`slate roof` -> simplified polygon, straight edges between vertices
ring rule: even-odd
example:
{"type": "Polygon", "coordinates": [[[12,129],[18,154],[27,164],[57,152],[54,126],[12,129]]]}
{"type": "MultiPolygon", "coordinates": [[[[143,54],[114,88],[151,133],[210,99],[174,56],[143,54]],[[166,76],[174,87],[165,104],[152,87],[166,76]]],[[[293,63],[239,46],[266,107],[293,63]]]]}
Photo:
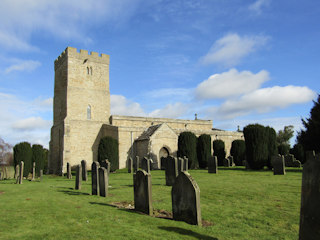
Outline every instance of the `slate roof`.
{"type": "Polygon", "coordinates": [[[157,130],[162,124],[157,124],[159,125],[154,125],[149,127],[146,131],[144,131],[141,135],[137,140],[137,141],[146,140],[150,139],[150,138],[157,130]]]}

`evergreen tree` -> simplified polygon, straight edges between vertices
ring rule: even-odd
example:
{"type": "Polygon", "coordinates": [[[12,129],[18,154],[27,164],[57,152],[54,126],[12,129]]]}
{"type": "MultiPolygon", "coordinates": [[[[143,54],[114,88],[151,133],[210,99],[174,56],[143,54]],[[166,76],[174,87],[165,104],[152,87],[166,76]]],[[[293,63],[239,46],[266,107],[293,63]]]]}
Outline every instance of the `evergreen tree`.
{"type": "Polygon", "coordinates": [[[195,169],[199,168],[199,163],[198,163],[196,150],[197,146],[197,138],[194,133],[190,132],[181,132],[178,138],[178,157],[182,157],[182,159],[185,155],[188,159],[188,167],[191,169],[195,169]]]}
{"type": "Polygon", "coordinates": [[[45,157],[44,152],[43,146],[38,144],[34,144],[32,147],[32,163],[34,162],[36,163],[35,167],[37,177],[38,176],[40,176],[40,170],[43,170],[44,166],[45,157]]]}
{"type": "Polygon", "coordinates": [[[302,145],[297,143],[292,147],[294,148],[290,149],[290,153],[294,155],[294,157],[302,163],[306,162],[305,161],[305,153],[302,145]]]}
{"type": "Polygon", "coordinates": [[[108,159],[108,160],[111,164],[111,166],[110,171],[114,171],[117,169],[119,169],[119,147],[118,140],[108,136],[103,138],[100,141],[98,149],[98,160],[100,163],[105,160],[108,159]]]}
{"type": "Polygon", "coordinates": [[[271,159],[273,156],[278,154],[277,141],[277,135],[275,130],[271,127],[267,126],[265,130],[267,131],[268,139],[268,156],[267,167],[272,170],[271,159]]]}
{"type": "Polygon", "coordinates": [[[225,145],[223,141],[221,140],[214,140],[213,143],[213,156],[217,156],[218,164],[218,166],[222,166],[224,165],[223,162],[226,156],[225,147],[225,145]]]}
{"type": "Polygon", "coordinates": [[[211,136],[207,134],[203,134],[198,137],[197,146],[197,156],[200,168],[206,168],[207,166],[208,160],[211,154],[211,136]]]}
{"type": "Polygon", "coordinates": [[[49,150],[44,148],[43,150],[44,152],[44,162],[43,173],[46,174],[48,170],[48,164],[49,150]]]}
{"type": "Polygon", "coordinates": [[[32,149],[30,143],[26,142],[22,142],[17,144],[16,144],[13,149],[14,153],[14,164],[15,166],[21,162],[22,160],[24,163],[24,170],[23,175],[24,177],[28,177],[28,174],[31,172],[32,168],[32,149]]]}
{"type": "Polygon", "coordinates": [[[243,140],[234,140],[232,143],[230,153],[232,157],[233,155],[234,162],[237,166],[241,166],[243,165],[242,161],[246,159],[245,151],[245,141],[243,140]]]}

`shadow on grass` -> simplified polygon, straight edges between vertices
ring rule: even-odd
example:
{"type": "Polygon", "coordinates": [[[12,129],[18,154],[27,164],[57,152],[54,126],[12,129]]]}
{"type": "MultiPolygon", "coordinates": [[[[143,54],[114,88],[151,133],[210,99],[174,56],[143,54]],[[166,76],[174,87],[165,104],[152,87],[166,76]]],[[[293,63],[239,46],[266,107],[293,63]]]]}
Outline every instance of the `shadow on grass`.
{"type": "Polygon", "coordinates": [[[285,168],[286,172],[302,172],[303,169],[301,168],[302,169],[296,168],[286,168],[286,170],[285,168]]]}
{"type": "Polygon", "coordinates": [[[69,195],[91,195],[89,193],[85,193],[76,191],[61,190],[58,191],[69,195]]]}
{"type": "Polygon", "coordinates": [[[218,240],[218,238],[213,237],[197,233],[191,230],[189,230],[177,227],[168,227],[160,226],[159,229],[168,231],[177,233],[182,235],[191,236],[192,236],[198,239],[209,240],[218,240]]]}

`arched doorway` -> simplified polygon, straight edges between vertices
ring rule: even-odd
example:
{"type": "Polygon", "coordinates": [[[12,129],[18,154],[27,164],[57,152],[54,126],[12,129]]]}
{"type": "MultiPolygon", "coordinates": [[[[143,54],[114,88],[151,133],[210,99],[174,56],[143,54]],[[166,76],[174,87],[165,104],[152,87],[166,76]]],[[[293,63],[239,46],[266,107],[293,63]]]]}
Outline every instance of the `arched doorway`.
{"type": "Polygon", "coordinates": [[[168,149],[166,147],[162,147],[159,152],[159,160],[160,158],[161,169],[164,170],[165,168],[165,164],[164,159],[170,155],[168,154],[170,154],[168,149]]]}

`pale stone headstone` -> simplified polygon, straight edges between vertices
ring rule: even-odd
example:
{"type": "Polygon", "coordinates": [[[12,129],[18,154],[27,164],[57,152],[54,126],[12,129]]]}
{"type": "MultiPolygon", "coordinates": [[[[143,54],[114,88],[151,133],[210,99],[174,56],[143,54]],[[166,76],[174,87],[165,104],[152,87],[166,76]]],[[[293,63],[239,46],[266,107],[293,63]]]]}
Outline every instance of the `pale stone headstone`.
{"type": "Polygon", "coordinates": [[[43,179],[43,171],[44,170],[40,169],[40,174],[39,178],[40,176],[40,181],[44,180],[43,179]]]}
{"type": "Polygon", "coordinates": [[[20,167],[19,172],[19,179],[18,183],[21,184],[22,184],[23,180],[23,175],[24,167],[24,163],[22,160],[20,163],[19,169],[20,167]]]}
{"type": "Polygon", "coordinates": [[[135,210],[149,215],[153,215],[152,201],[152,197],[151,186],[152,188],[151,181],[151,174],[148,174],[146,171],[142,170],[138,170],[134,178],[134,198],[135,210]]]}
{"type": "Polygon", "coordinates": [[[144,157],[141,161],[141,169],[144,170],[148,173],[150,173],[150,160],[148,158],[144,157]]]}
{"type": "Polygon", "coordinates": [[[230,167],[230,160],[226,158],[225,158],[223,162],[225,168],[226,167],[230,167]]]}
{"type": "Polygon", "coordinates": [[[18,163],[15,167],[15,171],[14,178],[17,179],[18,179],[19,173],[19,167],[18,163]]]}
{"type": "Polygon", "coordinates": [[[128,173],[132,173],[133,167],[133,161],[131,157],[129,157],[128,160],[128,173]]]}
{"type": "Polygon", "coordinates": [[[231,167],[235,166],[235,165],[234,161],[233,156],[228,156],[228,157],[230,164],[231,167]]]}
{"type": "Polygon", "coordinates": [[[108,178],[109,176],[107,168],[101,167],[99,169],[99,195],[103,197],[107,197],[108,193],[108,178]]]}
{"type": "Polygon", "coordinates": [[[209,156],[208,165],[208,173],[218,173],[218,168],[217,157],[215,156],[211,156],[210,158],[209,156]]]}
{"type": "Polygon", "coordinates": [[[92,185],[92,195],[99,195],[99,169],[100,165],[99,162],[93,161],[91,169],[92,185]]]}
{"type": "Polygon", "coordinates": [[[140,166],[140,160],[138,156],[136,156],[136,159],[135,157],[133,165],[134,171],[134,173],[136,173],[140,166]]]}
{"type": "Polygon", "coordinates": [[[185,172],[180,172],[173,185],[171,194],[172,196],[172,204],[173,220],[184,221],[190,224],[197,225],[201,226],[202,224],[200,202],[200,190],[197,184],[192,178],[189,173],[185,172]]]}
{"type": "Polygon", "coordinates": [[[69,162],[67,162],[67,177],[68,179],[72,179],[71,166],[69,162]]]}
{"type": "Polygon", "coordinates": [[[306,162],[303,167],[302,182],[301,201],[300,220],[299,240],[316,240],[320,239],[320,180],[320,154],[314,155],[314,152],[308,154],[306,162]]]}
{"type": "Polygon", "coordinates": [[[184,158],[184,171],[188,171],[188,159],[185,155],[184,158]]]}
{"type": "Polygon", "coordinates": [[[83,181],[87,181],[87,164],[85,160],[83,160],[81,161],[82,173],[82,179],[83,181]]]}
{"type": "Polygon", "coordinates": [[[171,157],[173,156],[168,156],[166,159],[166,170],[165,168],[166,184],[168,186],[172,186],[174,184],[175,180],[178,175],[178,169],[177,158],[171,157]]]}
{"type": "Polygon", "coordinates": [[[100,164],[100,167],[105,167],[103,168],[107,169],[107,173],[110,174],[111,164],[108,160],[109,159],[107,159],[103,160],[100,164]]]}
{"type": "Polygon", "coordinates": [[[32,173],[32,177],[31,181],[34,181],[35,179],[35,175],[36,171],[35,173],[35,167],[36,163],[34,161],[33,163],[32,173]]]}
{"type": "Polygon", "coordinates": [[[178,166],[178,174],[182,171],[184,171],[184,159],[179,157],[177,160],[178,166]]]}
{"type": "Polygon", "coordinates": [[[282,156],[278,154],[279,155],[272,156],[271,161],[273,167],[274,175],[284,175],[286,174],[285,169],[285,163],[284,156],[282,156]]]}
{"type": "Polygon", "coordinates": [[[81,165],[77,165],[76,168],[76,175],[75,188],[76,190],[80,190],[81,189],[82,179],[82,169],[81,165]]]}

